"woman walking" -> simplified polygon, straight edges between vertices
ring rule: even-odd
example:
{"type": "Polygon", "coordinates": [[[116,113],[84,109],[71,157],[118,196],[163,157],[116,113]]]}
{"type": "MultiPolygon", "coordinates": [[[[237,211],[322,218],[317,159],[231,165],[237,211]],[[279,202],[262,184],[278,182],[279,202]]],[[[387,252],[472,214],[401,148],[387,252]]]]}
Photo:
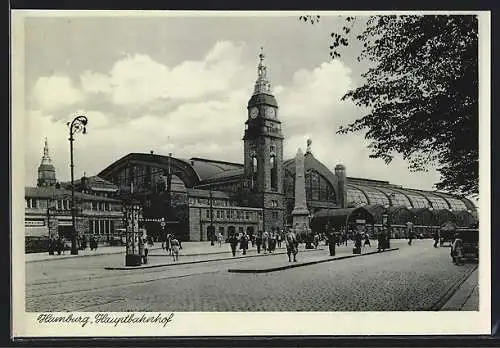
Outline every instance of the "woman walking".
{"type": "Polygon", "coordinates": [[[245,255],[248,248],[248,243],[249,239],[247,234],[245,233],[244,232],[240,239],[240,250],[242,250],[242,254],[245,255]]]}

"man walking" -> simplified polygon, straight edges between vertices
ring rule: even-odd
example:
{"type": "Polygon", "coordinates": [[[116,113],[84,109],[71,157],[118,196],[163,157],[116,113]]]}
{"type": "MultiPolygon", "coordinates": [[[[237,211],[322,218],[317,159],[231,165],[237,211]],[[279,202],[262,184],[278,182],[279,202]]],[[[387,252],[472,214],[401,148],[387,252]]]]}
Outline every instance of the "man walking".
{"type": "Polygon", "coordinates": [[[414,236],[413,235],[413,223],[409,222],[407,222],[407,231],[409,242],[408,240],[408,245],[412,246],[412,241],[414,236]]]}
{"type": "Polygon", "coordinates": [[[434,232],[433,238],[434,240],[434,248],[437,248],[438,247],[439,239],[440,239],[439,235],[439,231],[436,229],[434,232]]]}
{"type": "Polygon", "coordinates": [[[263,242],[262,237],[262,231],[259,231],[257,234],[256,239],[257,253],[260,254],[262,243],[263,242]]]}
{"type": "Polygon", "coordinates": [[[233,258],[235,255],[236,257],[236,248],[238,244],[238,239],[235,234],[234,232],[229,236],[228,241],[229,242],[233,258]]]}
{"type": "Polygon", "coordinates": [[[285,243],[286,241],[286,246],[288,258],[290,263],[292,261],[291,257],[293,254],[293,262],[297,262],[296,256],[298,252],[298,242],[295,233],[294,233],[290,230],[289,230],[286,236],[285,243]]]}

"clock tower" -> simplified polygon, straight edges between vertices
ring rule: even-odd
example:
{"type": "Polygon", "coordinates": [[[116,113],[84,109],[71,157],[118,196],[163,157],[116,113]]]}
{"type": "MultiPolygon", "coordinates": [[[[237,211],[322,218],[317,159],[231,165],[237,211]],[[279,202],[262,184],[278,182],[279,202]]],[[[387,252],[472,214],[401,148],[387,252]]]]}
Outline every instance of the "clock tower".
{"type": "Polygon", "coordinates": [[[281,230],[284,226],[283,165],[283,137],[281,129],[281,122],[278,117],[278,104],[271,91],[271,86],[267,74],[267,68],[264,63],[265,56],[261,50],[259,57],[258,74],[253,93],[248,103],[248,117],[245,122],[244,143],[244,175],[248,199],[247,203],[251,206],[263,208],[263,229],[268,232],[281,230]]]}

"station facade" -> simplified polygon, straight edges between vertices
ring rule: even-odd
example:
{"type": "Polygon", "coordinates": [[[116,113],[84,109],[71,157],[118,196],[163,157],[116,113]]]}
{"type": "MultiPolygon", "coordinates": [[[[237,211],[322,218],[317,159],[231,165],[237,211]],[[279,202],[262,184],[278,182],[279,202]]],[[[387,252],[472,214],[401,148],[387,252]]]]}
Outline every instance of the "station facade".
{"type": "MultiPolygon", "coordinates": [[[[295,171],[295,159],[283,159],[283,136],[278,103],[272,92],[263,56],[261,52],[254,91],[247,104],[247,118],[242,126],[244,149],[241,163],[236,163],[195,157],[186,159],[149,153],[131,153],[119,159],[101,171],[97,176],[117,186],[117,198],[130,194],[141,203],[145,220],[164,219],[167,227],[162,227],[156,222],[144,223],[149,234],[158,238],[167,231],[173,232],[183,240],[202,241],[209,239],[210,226],[227,237],[231,232],[255,233],[259,231],[280,231],[291,223],[294,203],[295,171]]],[[[361,223],[375,226],[381,224],[383,215],[388,215],[392,226],[403,228],[405,223],[410,221],[423,230],[450,222],[466,228],[478,222],[476,207],[468,199],[441,192],[410,189],[384,181],[348,177],[344,165],[337,165],[333,171],[316,159],[309,145],[304,157],[306,196],[311,224],[314,230],[322,233],[328,224],[347,228],[349,224],[361,223]],[[359,215],[366,218],[354,218],[359,215]]]]}

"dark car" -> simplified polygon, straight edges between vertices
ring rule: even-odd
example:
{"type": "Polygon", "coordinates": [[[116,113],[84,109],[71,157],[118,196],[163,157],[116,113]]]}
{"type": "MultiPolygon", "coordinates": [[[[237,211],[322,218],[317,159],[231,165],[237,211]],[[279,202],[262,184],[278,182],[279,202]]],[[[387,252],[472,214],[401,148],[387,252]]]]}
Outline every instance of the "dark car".
{"type": "Polygon", "coordinates": [[[469,228],[471,229],[458,229],[457,231],[459,235],[463,242],[462,255],[463,259],[475,260],[479,260],[479,246],[478,248],[479,240],[479,229],[475,229],[469,228]]]}

